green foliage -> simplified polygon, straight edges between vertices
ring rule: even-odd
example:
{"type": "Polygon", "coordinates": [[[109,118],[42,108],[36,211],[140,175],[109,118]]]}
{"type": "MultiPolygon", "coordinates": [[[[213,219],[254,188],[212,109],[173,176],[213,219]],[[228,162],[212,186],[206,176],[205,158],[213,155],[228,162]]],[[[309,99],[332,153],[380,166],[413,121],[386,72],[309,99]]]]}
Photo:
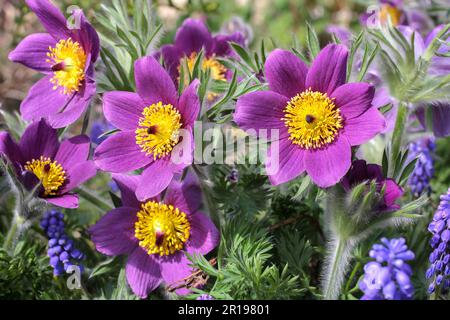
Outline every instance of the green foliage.
{"type": "Polygon", "coordinates": [[[272,261],[274,243],[266,230],[260,226],[250,224],[238,219],[231,220],[222,232],[222,239],[219,251],[223,253],[217,259],[221,259],[218,270],[213,270],[205,265],[209,263],[202,257],[196,256],[192,259],[195,265],[210,275],[216,278],[210,294],[214,296],[228,296],[234,299],[290,299],[298,297],[303,290],[299,288],[298,277],[289,274],[288,265],[277,267],[272,261]]]}
{"type": "Polygon", "coordinates": [[[30,240],[25,240],[18,243],[12,255],[9,255],[4,249],[0,249],[0,299],[79,299],[81,296],[80,290],[68,290],[64,278],[54,278],[52,274],[52,269],[49,265],[49,261],[43,245],[30,240]]]}

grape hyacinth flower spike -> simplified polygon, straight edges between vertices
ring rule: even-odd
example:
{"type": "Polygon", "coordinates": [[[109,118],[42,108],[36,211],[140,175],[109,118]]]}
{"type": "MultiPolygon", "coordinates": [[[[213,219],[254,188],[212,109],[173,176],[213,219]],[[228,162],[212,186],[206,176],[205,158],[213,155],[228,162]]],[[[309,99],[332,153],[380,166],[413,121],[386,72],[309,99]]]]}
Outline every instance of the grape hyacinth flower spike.
{"type": "Polygon", "coordinates": [[[429,256],[430,266],[426,272],[426,279],[432,279],[428,289],[430,294],[436,291],[438,287],[442,288],[444,290],[448,290],[450,287],[450,209],[450,188],[447,193],[441,196],[441,200],[439,206],[434,215],[427,229],[432,233],[430,244],[433,250],[429,256]]]}
{"type": "Polygon", "coordinates": [[[364,276],[359,285],[360,289],[365,293],[360,300],[407,300],[412,299],[414,292],[414,288],[411,282],[412,269],[406,262],[414,259],[415,255],[410,249],[409,251],[404,238],[393,239],[381,238],[382,244],[375,244],[369,254],[375,261],[368,262],[364,267],[364,276]]]}
{"type": "Polygon", "coordinates": [[[48,255],[50,259],[50,265],[53,267],[55,276],[59,276],[65,273],[72,273],[74,267],[78,267],[82,273],[83,267],[80,262],[84,257],[83,253],[74,247],[73,240],[69,238],[65,231],[64,222],[64,214],[55,210],[51,210],[46,212],[41,220],[40,225],[45,232],[49,240],[48,243],[48,255]]]}
{"type": "Polygon", "coordinates": [[[418,197],[424,193],[431,195],[431,188],[430,181],[434,175],[434,161],[433,157],[436,146],[433,138],[426,138],[415,142],[411,142],[409,149],[409,155],[410,159],[418,158],[413,171],[408,181],[408,184],[414,196],[418,197]]]}

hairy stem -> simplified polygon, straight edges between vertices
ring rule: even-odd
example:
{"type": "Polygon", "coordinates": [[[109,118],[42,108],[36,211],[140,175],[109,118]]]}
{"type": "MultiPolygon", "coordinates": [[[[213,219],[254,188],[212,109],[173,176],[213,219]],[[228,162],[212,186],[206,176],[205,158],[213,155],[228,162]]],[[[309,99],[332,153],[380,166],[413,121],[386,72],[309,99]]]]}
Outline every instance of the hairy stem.
{"type": "Polygon", "coordinates": [[[342,238],[338,238],[330,243],[328,258],[326,257],[323,275],[323,298],[326,300],[336,300],[339,296],[344,280],[347,268],[352,257],[351,252],[354,246],[352,241],[342,238]]]}
{"type": "Polygon", "coordinates": [[[14,252],[15,247],[20,237],[28,227],[29,225],[25,219],[21,216],[17,214],[15,214],[15,215],[12,222],[4,241],[3,245],[3,249],[10,253],[14,252]]]}

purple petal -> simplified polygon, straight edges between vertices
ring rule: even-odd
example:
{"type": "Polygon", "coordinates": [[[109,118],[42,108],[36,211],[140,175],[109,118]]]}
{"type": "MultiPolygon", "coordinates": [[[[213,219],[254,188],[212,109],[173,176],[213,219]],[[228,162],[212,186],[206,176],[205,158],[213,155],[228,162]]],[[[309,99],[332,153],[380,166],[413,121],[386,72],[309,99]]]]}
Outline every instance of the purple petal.
{"type": "Polygon", "coordinates": [[[74,40],[80,43],[86,53],[90,53],[90,62],[94,63],[98,58],[100,50],[100,42],[99,37],[96,31],[92,26],[87,20],[82,10],[81,9],[77,9],[72,12],[72,16],[75,21],[79,23],[79,29],[72,29],[72,35],[74,40]]]}
{"type": "Polygon", "coordinates": [[[286,97],[291,98],[304,91],[306,78],[308,72],[308,68],[304,62],[291,52],[286,50],[276,49],[267,58],[264,69],[266,78],[269,84],[270,89],[286,97]]]}
{"type": "Polygon", "coordinates": [[[144,201],[148,199],[157,195],[167,188],[173,177],[173,172],[167,162],[160,159],[155,161],[148,166],[144,171],[141,176],[141,180],[136,191],[136,196],[140,201],[144,201]]]}
{"type": "Polygon", "coordinates": [[[119,91],[114,91],[112,92],[108,92],[103,95],[103,107],[104,115],[109,122],[116,127],[122,130],[136,130],[138,123],[143,111],[146,106],[143,100],[135,93],[119,91]]]}
{"type": "Polygon", "coordinates": [[[173,82],[178,85],[179,70],[180,60],[182,58],[183,54],[180,50],[180,49],[173,45],[163,45],[160,50],[164,61],[164,64],[165,68],[168,72],[171,77],[173,82]]]}
{"type": "Polygon", "coordinates": [[[266,160],[266,171],[268,171],[270,182],[274,185],[278,185],[294,179],[305,171],[304,156],[305,158],[305,151],[298,146],[292,143],[289,139],[286,138],[279,141],[279,153],[275,146],[273,141],[269,153],[268,160],[271,164],[270,171],[268,168],[268,163],[266,160]],[[278,170],[272,166],[279,164],[278,165],[278,170]],[[275,173],[270,173],[275,171],[275,173]]]}
{"type": "Polygon", "coordinates": [[[5,131],[1,132],[0,133],[0,155],[5,155],[10,161],[19,163],[22,162],[22,154],[20,149],[16,142],[14,141],[9,133],[5,131]]]}
{"type": "Polygon", "coordinates": [[[122,207],[112,210],[107,213],[98,220],[97,223],[89,228],[89,232],[92,240],[97,250],[103,254],[112,256],[131,253],[138,245],[138,241],[134,236],[134,226],[137,220],[136,215],[137,211],[135,208],[125,207],[122,207]]]}
{"type": "Polygon", "coordinates": [[[201,189],[199,185],[197,177],[189,171],[184,180],[181,182],[173,180],[169,185],[166,193],[165,202],[173,205],[188,214],[193,214],[200,209],[201,205],[202,195],[201,189]]]}
{"type": "Polygon", "coordinates": [[[97,166],[104,171],[119,173],[127,172],[141,168],[147,165],[153,161],[152,156],[146,156],[145,154],[136,143],[135,133],[131,131],[117,133],[109,137],[95,149],[94,160],[97,166]]]}
{"type": "Polygon", "coordinates": [[[45,200],[53,205],[65,208],[72,209],[78,208],[78,206],[79,200],[77,195],[73,194],[64,194],[64,195],[56,197],[46,198],[45,200]]]}
{"type": "Polygon", "coordinates": [[[438,102],[440,103],[433,103],[427,106],[423,106],[419,108],[416,114],[419,120],[423,127],[429,130],[432,130],[435,136],[440,138],[450,136],[450,103],[438,102]],[[431,112],[432,128],[428,128],[425,115],[427,111],[431,112]]]}
{"type": "Polygon", "coordinates": [[[211,54],[221,57],[226,56],[233,56],[234,53],[230,45],[230,41],[236,43],[243,47],[245,44],[245,39],[244,35],[240,32],[235,32],[230,35],[216,35],[213,39],[211,51],[211,54]]]}
{"type": "Polygon", "coordinates": [[[196,52],[196,53],[200,52],[202,48],[205,48],[206,52],[210,52],[212,44],[212,37],[206,26],[203,21],[195,19],[187,18],[179,28],[176,34],[174,43],[185,55],[189,56],[191,53],[196,52]]]}
{"type": "Polygon", "coordinates": [[[135,65],[135,77],[137,92],[144,101],[149,105],[161,102],[164,104],[171,104],[176,107],[177,105],[177,92],[174,83],[169,75],[162,67],[157,60],[150,56],[149,56],[136,60],[135,65]]]}
{"type": "Polygon", "coordinates": [[[386,183],[384,198],[385,203],[387,207],[391,207],[391,206],[395,205],[396,200],[402,197],[403,195],[403,191],[401,187],[397,185],[397,183],[391,179],[387,179],[385,183],[386,183]]]}
{"type": "Polygon", "coordinates": [[[345,27],[338,25],[329,25],[326,29],[327,33],[334,34],[341,43],[348,47],[352,46],[351,45],[351,41],[352,33],[347,27],[345,27]]]}
{"type": "Polygon", "coordinates": [[[194,174],[189,171],[182,183],[182,192],[189,208],[189,212],[193,213],[199,210],[202,204],[202,192],[197,178],[194,174]]]}
{"type": "Polygon", "coordinates": [[[34,159],[38,159],[42,156],[47,157],[53,159],[55,156],[59,147],[59,144],[56,130],[51,128],[46,122],[43,118],[42,120],[35,122],[28,126],[21,138],[19,145],[23,155],[25,161],[29,161],[34,159]]]}
{"type": "Polygon", "coordinates": [[[49,47],[54,47],[56,44],[56,40],[50,35],[46,33],[35,33],[37,34],[32,34],[24,38],[18,45],[9,55],[8,57],[11,61],[22,64],[37,71],[44,73],[51,73],[51,64],[46,60],[48,59],[47,54],[49,51],[49,47]]]}
{"type": "Polygon", "coordinates": [[[120,174],[113,174],[113,179],[117,184],[121,193],[122,205],[127,207],[140,208],[141,203],[136,197],[135,192],[137,188],[138,184],[140,180],[140,176],[135,175],[135,176],[120,174]]]}
{"type": "Polygon", "coordinates": [[[129,257],[126,266],[126,272],[127,280],[135,295],[143,299],[147,298],[149,292],[151,292],[159,286],[161,282],[161,276],[160,267],[155,259],[152,255],[148,255],[141,247],[137,247],[129,257]]]}
{"type": "Polygon", "coordinates": [[[90,179],[96,175],[97,169],[93,161],[84,161],[77,164],[72,165],[69,167],[62,167],[65,169],[67,177],[67,182],[64,186],[60,192],[63,193],[68,192],[82,184],[90,179]]]}
{"type": "Polygon", "coordinates": [[[308,72],[306,79],[306,88],[310,88],[314,91],[330,94],[337,88],[345,83],[346,79],[346,75],[348,50],[344,45],[330,44],[320,51],[320,52],[312,64],[308,72]]]}
{"type": "Polygon", "coordinates": [[[331,97],[335,99],[334,103],[340,110],[346,119],[351,119],[359,116],[365,112],[371,107],[374,95],[375,90],[373,86],[367,83],[348,83],[339,87],[332,93],[331,97]]]}
{"type": "Polygon", "coordinates": [[[271,139],[271,129],[277,129],[280,136],[279,138],[285,137],[287,135],[287,131],[283,121],[281,119],[285,116],[283,111],[289,100],[287,97],[271,91],[260,91],[246,94],[239,98],[236,105],[236,110],[234,114],[234,120],[242,130],[256,130],[256,133],[259,137],[262,133],[258,131],[267,129],[267,137],[271,139]]]}
{"type": "Polygon", "coordinates": [[[52,36],[57,40],[69,38],[71,34],[69,29],[67,27],[66,19],[60,10],[56,7],[48,0],[26,0],[26,2],[29,7],[37,16],[48,33],[52,36]]]}
{"type": "Polygon", "coordinates": [[[314,150],[310,150],[305,152],[304,162],[306,167],[306,171],[313,181],[315,183],[320,187],[325,188],[332,186],[339,182],[344,176],[350,168],[351,164],[351,147],[349,142],[345,136],[341,135],[338,136],[336,141],[322,149],[314,150]]]}
{"type": "MultiPolygon", "coordinates": [[[[170,286],[178,285],[183,283],[183,279],[189,276],[193,271],[191,267],[189,267],[190,262],[182,251],[179,251],[172,255],[159,258],[161,270],[162,277],[167,285],[170,286]]],[[[177,290],[176,293],[182,295],[191,292],[187,289],[183,288],[177,290]]]]}
{"type": "Polygon", "coordinates": [[[81,162],[86,161],[89,155],[90,147],[90,141],[88,136],[84,135],[79,135],[63,141],[60,146],[57,152],[54,160],[55,160],[59,163],[66,169],[73,167],[81,162]]]}
{"type": "Polygon", "coordinates": [[[202,213],[198,212],[191,216],[190,224],[191,222],[191,235],[186,245],[186,251],[191,254],[195,253],[205,255],[217,247],[220,239],[220,234],[218,230],[210,218],[202,213]]]}
{"type": "Polygon", "coordinates": [[[68,103],[70,97],[61,93],[59,89],[54,90],[53,85],[50,81],[53,76],[49,75],[39,80],[36,84],[35,83],[29,91],[27,97],[22,102],[20,106],[20,111],[23,118],[28,121],[38,120],[42,117],[47,117],[50,115],[58,113],[61,108],[68,103]]]}
{"type": "Polygon", "coordinates": [[[200,110],[200,102],[197,93],[198,88],[200,83],[196,78],[184,91],[181,96],[179,102],[178,109],[182,116],[184,126],[189,126],[193,127],[196,120],[199,114],[200,110]]]}
{"type": "Polygon", "coordinates": [[[177,173],[181,172],[183,169],[192,164],[193,160],[193,153],[195,145],[192,128],[188,127],[179,131],[181,141],[174,147],[169,157],[164,158],[164,161],[166,161],[172,172],[177,173]]]}
{"type": "Polygon", "coordinates": [[[349,143],[353,146],[360,145],[368,141],[380,133],[385,129],[386,123],[384,118],[380,112],[375,108],[370,108],[370,109],[358,117],[352,119],[346,120],[342,134],[346,136],[349,143]]]}
{"type": "MultiPolygon", "coordinates": [[[[407,42],[411,44],[411,39],[414,32],[414,52],[415,60],[419,59],[419,58],[424,52],[426,48],[424,41],[420,33],[408,26],[401,25],[396,28],[403,34],[403,35],[407,41],[407,42]]],[[[405,52],[404,51],[400,44],[395,44],[396,48],[401,52],[405,52]]]]}
{"type": "Polygon", "coordinates": [[[51,114],[48,118],[50,125],[55,128],[60,128],[65,127],[73,123],[79,119],[81,115],[85,112],[90,102],[96,91],[96,87],[94,82],[88,81],[85,85],[81,87],[79,92],[75,93],[73,99],[58,113],[51,114]]]}
{"type": "Polygon", "coordinates": [[[179,209],[190,216],[192,213],[189,206],[186,198],[183,192],[182,187],[182,183],[178,181],[172,180],[169,185],[167,189],[166,195],[164,199],[165,203],[170,204],[179,209]]]}

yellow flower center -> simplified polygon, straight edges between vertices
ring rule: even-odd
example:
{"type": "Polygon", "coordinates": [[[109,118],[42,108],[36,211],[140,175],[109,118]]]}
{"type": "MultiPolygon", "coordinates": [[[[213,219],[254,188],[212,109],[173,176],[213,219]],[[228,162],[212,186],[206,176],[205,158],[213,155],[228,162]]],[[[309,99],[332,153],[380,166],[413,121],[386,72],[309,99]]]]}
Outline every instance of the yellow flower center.
{"type": "MultiPolygon", "coordinates": [[[[209,70],[211,79],[215,81],[226,81],[226,74],[227,70],[225,66],[218,61],[213,57],[203,58],[203,62],[200,62],[202,71],[207,72],[209,70]]],[[[197,58],[197,53],[193,52],[190,56],[185,58],[181,59],[179,69],[179,73],[182,67],[185,71],[183,81],[185,88],[189,83],[189,74],[192,74],[197,58]]],[[[217,94],[213,92],[209,92],[207,96],[208,100],[210,101],[214,100],[217,96],[217,94]]],[[[180,76],[177,80],[180,81],[180,76]]]]}
{"type": "Polygon", "coordinates": [[[139,241],[139,245],[146,250],[149,254],[170,255],[179,250],[183,249],[184,245],[190,236],[190,225],[186,214],[173,206],[153,201],[150,201],[142,205],[141,209],[137,214],[138,221],[135,224],[135,236],[139,241]]]}
{"type": "MultiPolygon", "coordinates": [[[[201,69],[205,72],[209,71],[212,79],[218,81],[226,81],[226,74],[227,70],[224,65],[219,62],[213,56],[208,58],[203,58],[203,61],[201,63],[201,69]]],[[[193,52],[186,60],[186,64],[190,73],[192,73],[197,59],[197,53],[193,52]]]]}
{"type": "Polygon", "coordinates": [[[169,154],[173,148],[180,141],[179,130],[182,125],[180,112],[170,104],[163,105],[161,101],[156,104],[153,104],[145,108],[139,121],[136,131],[136,142],[141,148],[142,152],[144,152],[148,155],[153,154],[154,159],[163,157],[169,154]]]}
{"type": "Polygon", "coordinates": [[[25,170],[32,172],[41,182],[44,189],[44,196],[51,196],[56,195],[58,189],[62,186],[66,179],[65,172],[60,164],[59,165],[56,161],[52,161],[48,158],[41,156],[39,160],[33,159],[32,161],[28,161],[25,166],[25,170]]]}
{"type": "Polygon", "coordinates": [[[86,55],[81,45],[77,42],[73,42],[71,38],[59,41],[55,47],[49,47],[48,57],[47,62],[51,64],[54,72],[53,78],[50,80],[54,85],[53,89],[55,90],[59,87],[61,87],[64,94],[71,94],[78,91],[82,81],[84,80],[85,76],[86,55]]]}
{"type": "Polygon", "coordinates": [[[402,13],[400,10],[395,7],[388,4],[384,4],[381,8],[379,15],[380,21],[383,25],[387,23],[389,18],[390,18],[393,26],[397,26],[400,22],[401,17],[402,13]]]}
{"type": "Polygon", "coordinates": [[[309,89],[292,98],[288,103],[284,111],[285,117],[282,119],[288,129],[290,135],[289,139],[295,144],[305,149],[317,149],[333,142],[341,128],[343,128],[343,119],[338,108],[334,104],[333,99],[331,99],[324,93],[312,91],[309,89]]]}

